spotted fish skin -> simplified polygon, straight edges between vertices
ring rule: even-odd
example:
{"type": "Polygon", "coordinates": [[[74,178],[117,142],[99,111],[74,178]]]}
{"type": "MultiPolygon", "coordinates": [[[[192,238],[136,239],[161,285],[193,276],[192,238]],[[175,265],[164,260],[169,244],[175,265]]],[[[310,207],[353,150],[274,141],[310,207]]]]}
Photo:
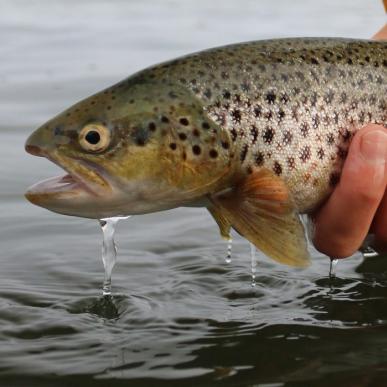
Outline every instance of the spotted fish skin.
{"type": "Polygon", "coordinates": [[[351,140],[357,129],[370,122],[387,125],[386,88],[387,42],[332,38],[295,38],[252,42],[221,47],[194,54],[151,68],[137,75],[137,81],[148,79],[160,79],[172,94],[175,86],[186,88],[199,99],[207,116],[230,134],[230,144],[224,142],[222,147],[233,147],[234,162],[247,173],[256,167],[267,168],[283,179],[291,191],[300,212],[309,212],[326,196],[339,181],[341,168],[351,140]]]}

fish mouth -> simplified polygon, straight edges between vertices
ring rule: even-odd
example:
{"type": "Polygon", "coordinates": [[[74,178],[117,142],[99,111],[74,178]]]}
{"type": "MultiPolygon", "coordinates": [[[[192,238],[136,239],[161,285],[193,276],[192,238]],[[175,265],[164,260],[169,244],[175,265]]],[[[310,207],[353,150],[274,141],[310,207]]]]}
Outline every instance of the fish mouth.
{"type": "Polygon", "coordinates": [[[49,160],[65,170],[66,174],[49,178],[36,183],[29,187],[24,196],[32,203],[50,210],[63,213],[64,209],[70,209],[73,205],[74,209],[82,203],[95,203],[99,200],[108,196],[112,189],[102,169],[90,162],[61,155],[57,152],[47,153],[35,146],[26,146],[27,152],[37,156],[45,157],[49,160]]]}

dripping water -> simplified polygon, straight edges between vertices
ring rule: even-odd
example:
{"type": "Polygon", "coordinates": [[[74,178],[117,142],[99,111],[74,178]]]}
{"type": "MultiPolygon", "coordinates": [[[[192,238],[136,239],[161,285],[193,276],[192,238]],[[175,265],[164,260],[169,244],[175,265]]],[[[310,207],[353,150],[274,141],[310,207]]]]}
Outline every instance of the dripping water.
{"type": "Polygon", "coordinates": [[[251,264],[251,286],[254,287],[256,286],[256,280],[255,282],[256,276],[257,261],[256,254],[256,250],[255,245],[250,242],[250,246],[251,264]]]}
{"type": "Polygon", "coordinates": [[[232,242],[233,242],[232,238],[229,238],[227,241],[227,254],[225,260],[227,264],[231,263],[232,259],[231,257],[232,253],[232,242]]]}
{"type": "Polygon", "coordinates": [[[102,291],[103,296],[111,296],[111,281],[112,271],[115,265],[116,261],[117,254],[117,250],[114,238],[115,230],[117,224],[119,220],[130,218],[129,217],[115,217],[102,219],[98,220],[102,230],[103,235],[102,252],[102,259],[104,267],[104,279],[102,291]]]}
{"type": "Polygon", "coordinates": [[[336,269],[339,259],[335,258],[330,258],[329,278],[331,279],[336,277],[336,269]]]}

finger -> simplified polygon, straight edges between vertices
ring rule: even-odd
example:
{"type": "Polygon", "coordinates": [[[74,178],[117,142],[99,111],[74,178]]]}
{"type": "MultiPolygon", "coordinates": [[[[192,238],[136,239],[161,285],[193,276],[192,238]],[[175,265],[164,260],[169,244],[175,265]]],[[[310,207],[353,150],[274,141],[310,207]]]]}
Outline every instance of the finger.
{"type": "Polygon", "coordinates": [[[386,188],[387,130],[380,126],[370,124],[355,135],[350,147],[348,156],[343,168],[340,182],[325,205],[318,212],[315,217],[315,226],[314,243],[317,249],[331,257],[340,258],[350,256],[360,247],[370,228],[373,218],[382,199],[386,188]]]}
{"type": "Polygon", "coordinates": [[[372,231],[375,235],[376,245],[383,251],[387,250],[387,190],[386,190],[383,197],[382,201],[376,213],[372,226],[372,231]]]}

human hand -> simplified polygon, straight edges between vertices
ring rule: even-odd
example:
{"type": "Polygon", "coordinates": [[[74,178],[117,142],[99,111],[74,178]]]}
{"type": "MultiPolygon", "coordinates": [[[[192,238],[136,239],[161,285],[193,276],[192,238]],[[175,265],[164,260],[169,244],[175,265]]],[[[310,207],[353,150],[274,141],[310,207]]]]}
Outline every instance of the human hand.
{"type": "MultiPolygon", "coordinates": [[[[350,256],[360,247],[366,236],[370,232],[375,234],[375,243],[382,250],[387,248],[387,130],[381,126],[370,124],[356,134],[350,146],[349,153],[344,165],[340,182],[325,205],[313,216],[315,225],[314,232],[314,243],[317,249],[330,257],[339,258],[350,256]]],[[[374,37],[374,39],[387,39],[387,24],[374,37]]]]}

